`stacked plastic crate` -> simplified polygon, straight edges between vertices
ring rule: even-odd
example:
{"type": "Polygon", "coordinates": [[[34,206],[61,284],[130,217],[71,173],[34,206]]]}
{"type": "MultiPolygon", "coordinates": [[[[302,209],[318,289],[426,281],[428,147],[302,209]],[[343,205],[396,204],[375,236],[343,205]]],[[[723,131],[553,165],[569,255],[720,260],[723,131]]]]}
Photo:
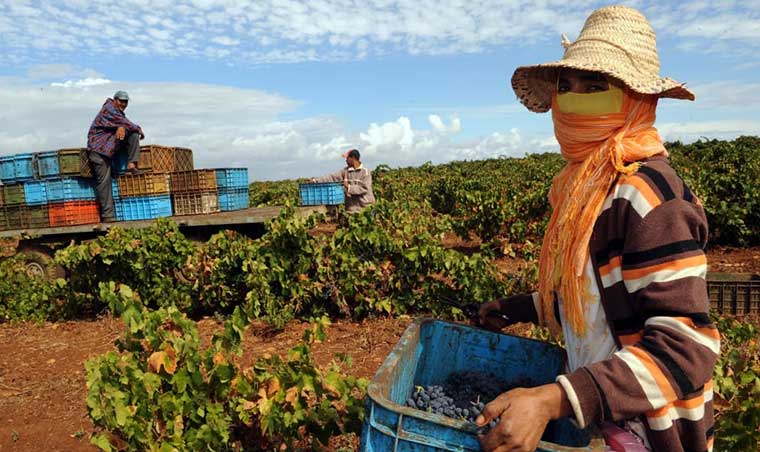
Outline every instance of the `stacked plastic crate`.
{"type": "Polygon", "coordinates": [[[249,185],[248,172],[246,168],[221,168],[216,170],[216,176],[219,198],[219,206],[221,211],[229,211],[249,208],[249,185]]]}
{"type": "MultiPolygon", "coordinates": [[[[92,172],[87,159],[86,148],[71,148],[44,152],[35,154],[38,173],[40,181],[27,183],[25,188],[33,193],[40,193],[44,191],[44,196],[48,204],[50,226],[67,226],[96,223],[100,221],[99,205],[97,204],[92,172]]],[[[27,204],[31,199],[27,194],[27,204]]]]}
{"type": "Polygon", "coordinates": [[[73,150],[49,151],[37,153],[24,153],[0,158],[0,178],[3,182],[3,211],[0,215],[0,228],[13,230],[20,229],[95,223],[99,221],[99,215],[93,183],[79,176],[91,175],[91,171],[82,175],[81,160],[84,156],[82,149],[73,150]]]}
{"type": "MultiPolygon", "coordinates": [[[[118,177],[118,187],[114,189],[114,196],[116,211],[116,219],[120,221],[143,220],[169,216],[173,214],[171,194],[172,190],[170,174],[177,171],[188,171],[193,169],[193,158],[191,149],[154,145],[141,146],[141,151],[138,167],[144,173],[139,175],[123,175],[118,177]]],[[[114,165],[119,173],[125,173],[127,166],[127,156],[124,152],[116,156],[114,165]]]]}
{"type": "MultiPolygon", "coordinates": [[[[117,221],[144,220],[175,215],[204,214],[248,208],[248,173],[246,168],[193,169],[193,154],[191,149],[156,145],[142,146],[138,167],[144,173],[137,175],[124,175],[127,165],[127,156],[122,152],[115,157],[114,166],[121,175],[114,179],[112,186],[117,221]]],[[[95,223],[101,220],[86,148],[72,148],[6,157],[0,157],[0,179],[5,184],[0,191],[0,229],[18,229],[95,223]]]]}
{"type": "Polygon", "coordinates": [[[203,214],[219,212],[219,200],[215,170],[211,169],[202,169],[198,170],[175,172],[171,173],[172,198],[174,213],[176,215],[186,215],[203,214]]]}
{"type": "Polygon", "coordinates": [[[4,184],[2,188],[2,208],[3,212],[0,216],[0,226],[4,229],[24,229],[32,227],[43,227],[48,225],[47,209],[44,201],[27,204],[25,193],[25,182],[34,180],[35,174],[34,155],[27,153],[0,158],[0,176],[4,184]]]}
{"type": "Polygon", "coordinates": [[[116,220],[121,221],[144,220],[172,216],[172,211],[170,178],[169,174],[146,173],[137,175],[120,175],[117,180],[118,196],[115,200],[116,220]]]}

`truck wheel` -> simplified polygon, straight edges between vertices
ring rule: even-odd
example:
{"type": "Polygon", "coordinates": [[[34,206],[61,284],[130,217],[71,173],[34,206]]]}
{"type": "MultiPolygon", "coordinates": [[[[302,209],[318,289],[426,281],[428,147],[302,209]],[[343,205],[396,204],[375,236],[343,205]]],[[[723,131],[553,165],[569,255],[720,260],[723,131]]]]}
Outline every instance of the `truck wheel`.
{"type": "Polygon", "coordinates": [[[53,259],[53,252],[50,250],[34,249],[26,249],[18,252],[17,254],[23,261],[28,275],[43,278],[50,281],[65,277],[65,272],[62,267],[56,265],[53,259]]]}

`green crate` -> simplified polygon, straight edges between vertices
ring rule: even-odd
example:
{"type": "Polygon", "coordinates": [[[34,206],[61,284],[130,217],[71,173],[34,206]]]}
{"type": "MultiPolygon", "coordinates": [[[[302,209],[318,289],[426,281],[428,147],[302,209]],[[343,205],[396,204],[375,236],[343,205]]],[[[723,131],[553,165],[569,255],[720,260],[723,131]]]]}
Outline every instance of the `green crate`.
{"type": "Polygon", "coordinates": [[[21,206],[15,206],[11,207],[6,207],[7,225],[9,230],[23,229],[28,227],[29,222],[28,215],[28,211],[21,206]]]}
{"type": "Polygon", "coordinates": [[[14,184],[10,185],[5,185],[3,188],[5,201],[5,205],[9,206],[14,205],[23,205],[25,202],[25,197],[24,188],[23,184],[14,184]]]}
{"type": "Polygon", "coordinates": [[[29,228],[44,228],[50,226],[49,212],[48,205],[40,206],[27,207],[29,214],[29,228]]]}
{"type": "Polygon", "coordinates": [[[62,149],[58,151],[60,174],[65,175],[78,176],[91,178],[94,177],[90,167],[86,148],[74,148],[70,149],[62,149]]]}
{"type": "Polygon", "coordinates": [[[4,230],[8,229],[7,216],[5,207],[0,207],[0,230],[4,230]]]}

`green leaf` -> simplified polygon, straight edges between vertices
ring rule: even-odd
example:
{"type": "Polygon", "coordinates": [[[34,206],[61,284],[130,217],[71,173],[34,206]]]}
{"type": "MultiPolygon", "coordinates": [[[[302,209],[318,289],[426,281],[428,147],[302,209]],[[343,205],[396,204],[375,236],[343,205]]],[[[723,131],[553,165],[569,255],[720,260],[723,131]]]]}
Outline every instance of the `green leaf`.
{"type": "Polygon", "coordinates": [[[91,438],[91,443],[96,446],[100,448],[103,452],[111,452],[115,450],[110,443],[106,436],[102,434],[97,434],[91,438]]]}

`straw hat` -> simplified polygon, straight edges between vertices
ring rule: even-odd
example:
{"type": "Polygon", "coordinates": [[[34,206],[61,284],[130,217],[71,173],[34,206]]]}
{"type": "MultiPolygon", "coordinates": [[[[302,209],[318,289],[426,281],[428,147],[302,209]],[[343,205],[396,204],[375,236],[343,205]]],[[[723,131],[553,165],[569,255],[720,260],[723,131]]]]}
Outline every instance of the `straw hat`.
{"type": "Polygon", "coordinates": [[[660,66],[656,45],[655,33],[645,17],[637,10],[623,6],[609,6],[598,9],[592,13],[586,21],[577,40],[571,44],[563,34],[562,46],[566,49],[563,58],[559,61],[531,66],[524,66],[516,69],[511,80],[513,89],[520,100],[529,110],[536,112],[550,111],[552,94],[556,86],[558,72],[560,68],[569,68],[599,72],[620,80],[633,91],[644,94],[656,94],[662,97],[695,100],[694,94],[681,83],[669,78],[660,78],[659,73],[660,66]]]}

